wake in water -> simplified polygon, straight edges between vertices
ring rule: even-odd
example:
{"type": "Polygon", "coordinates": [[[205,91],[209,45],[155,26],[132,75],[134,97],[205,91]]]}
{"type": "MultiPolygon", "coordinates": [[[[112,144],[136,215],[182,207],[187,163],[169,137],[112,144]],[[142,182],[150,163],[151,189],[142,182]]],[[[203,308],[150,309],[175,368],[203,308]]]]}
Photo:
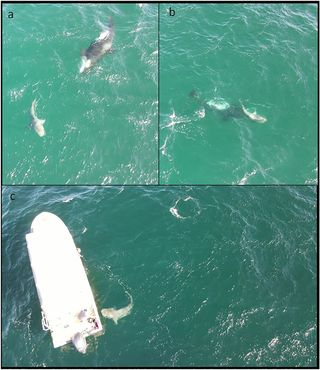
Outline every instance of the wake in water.
{"type": "Polygon", "coordinates": [[[263,123],[267,122],[267,118],[258,114],[257,115],[257,111],[251,112],[246,108],[240,100],[240,105],[231,105],[227,102],[220,98],[213,99],[209,101],[204,101],[206,100],[200,98],[199,94],[194,90],[192,90],[189,95],[192,98],[199,102],[207,108],[217,112],[221,115],[224,120],[235,118],[239,118],[244,117],[248,118],[252,121],[258,122],[259,123],[263,123]]]}
{"type": "Polygon", "coordinates": [[[248,173],[246,173],[243,177],[238,183],[239,185],[243,185],[247,184],[249,178],[255,175],[256,175],[257,171],[255,168],[252,172],[248,173]]]}

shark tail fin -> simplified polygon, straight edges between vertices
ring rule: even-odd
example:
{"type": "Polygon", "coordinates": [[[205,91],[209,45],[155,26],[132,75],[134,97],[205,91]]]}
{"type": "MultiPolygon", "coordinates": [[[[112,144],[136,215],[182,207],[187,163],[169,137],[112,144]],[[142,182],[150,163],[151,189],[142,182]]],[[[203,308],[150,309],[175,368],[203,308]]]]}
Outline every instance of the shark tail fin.
{"type": "Polygon", "coordinates": [[[125,292],[127,295],[129,297],[131,306],[133,306],[133,299],[131,295],[128,291],[125,291],[125,292]]]}
{"type": "Polygon", "coordinates": [[[35,98],[32,102],[31,109],[30,111],[32,115],[35,115],[35,111],[37,103],[37,101],[35,98]]]}

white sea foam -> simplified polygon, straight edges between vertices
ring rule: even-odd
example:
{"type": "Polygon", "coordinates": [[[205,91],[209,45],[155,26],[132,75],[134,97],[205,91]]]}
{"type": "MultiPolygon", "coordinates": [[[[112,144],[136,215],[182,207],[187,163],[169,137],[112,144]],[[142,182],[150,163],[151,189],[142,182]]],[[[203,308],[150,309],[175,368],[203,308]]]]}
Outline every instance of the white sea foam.
{"type": "Polygon", "coordinates": [[[74,198],[73,196],[67,196],[63,198],[62,202],[65,203],[71,202],[74,198]]]}
{"type": "Polygon", "coordinates": [[[208,105],[213,108],[217,110],[221,110],[222,111],[228,109],[230,106],[230,104],[222,98],[215,98],[207,102],[207,106],[208,105]]]}
{"type": "Polygon", "coordinates": [[[171,214],[175,217],[179,219],[186,219],[191,218],[197,215],[200,215],[201,211],[200,210],[200,206],[197,200],[191,197],[192,196],[188,196],[186,197],[177,199],[175,203],[169,210],[171,214]],[[185,205],[188,204],[187,208],[185,205]]]}
{"type": "Polygon", "coordinates": [[[243,177],[238,183],[239,185],[243,185],[247,184],[248,179],[253,176],[257,173],[257,171],[255,168],[252,172],[248,173],[246,173],[243,177]]]}

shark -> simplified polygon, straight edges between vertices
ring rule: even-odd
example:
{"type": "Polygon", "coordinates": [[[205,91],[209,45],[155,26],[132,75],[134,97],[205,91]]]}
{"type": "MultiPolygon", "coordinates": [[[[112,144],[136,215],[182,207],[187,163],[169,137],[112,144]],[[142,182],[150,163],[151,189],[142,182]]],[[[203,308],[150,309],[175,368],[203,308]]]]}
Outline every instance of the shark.
{"type": "Polygon", "coordinates": [[[125,317],[129,315],[130,314],[133,307],[133,300],[131,295],[127,292],[126,293],[130,299],[130,303],[126,306],[122,308],[118,309],[114,308],[115,307],[103,309],[101,311],[102,316],[106,318],[111,319],[113,320],[115,324],[118,324],[118,322],[120,319],[125,317]]]}
{"type": "Polygon", "coordinates": [[[192,90],[189,95],[189,96],[202,104],[206,108],[219,113],[224,120],[232,118],[239,118],[244,117],[248,118],[252,121],[258,122],[259,123],[263,123],[267,122],[267,118],[258,114],[255,112],[252,113],[248,111],[248,109],[244,107],[243,103],[239,100],[240,104],[231,105],[226,102],[222,102],[218,100],[216,101],[214,100],[206,101],[200,98],[198,94],[195,90],[192,90]]]}
{"type": "Polygon", "coordinates": [[[44,126],[45,120],[43,119],[39,119],[36,115],[36,111],[35,113],[37,102],[36,100],[33,100],[30,111],[31,119],[30,127],[32,127],[39,136],[42,137],[46,134],[45,131],[43,124],[44,126]]]}

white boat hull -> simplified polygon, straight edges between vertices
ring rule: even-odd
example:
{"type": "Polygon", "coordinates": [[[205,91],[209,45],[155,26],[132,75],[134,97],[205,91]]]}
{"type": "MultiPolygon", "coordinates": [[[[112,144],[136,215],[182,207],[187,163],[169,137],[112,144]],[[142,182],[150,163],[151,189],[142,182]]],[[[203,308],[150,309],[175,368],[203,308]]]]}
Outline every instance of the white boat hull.
{"type": "Polygon", "coordinates": [[[36,216],[31,225],[31,231],[26,236],[27,246],[31,265],[43,316],[42,323],[44,330],[50,330],[54,348],[60,347],[72,341],[77,348],[77,343],[81,343],[77,349],[81,352],[85,352],[86,345],[84,346],[83,341],[88,336],[101,334],[103,329],[90,285],[78,251],[69,230],[60,218],[50,212],[44,212],[36,216]]]}

